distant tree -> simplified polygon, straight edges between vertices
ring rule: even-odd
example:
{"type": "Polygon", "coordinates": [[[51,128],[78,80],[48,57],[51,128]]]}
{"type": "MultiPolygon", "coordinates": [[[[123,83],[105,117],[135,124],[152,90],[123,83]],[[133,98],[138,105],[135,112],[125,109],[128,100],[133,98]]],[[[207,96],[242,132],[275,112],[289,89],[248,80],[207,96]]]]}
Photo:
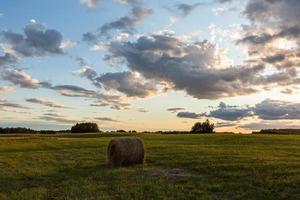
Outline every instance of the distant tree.
{"type": "Polygon", "coordinates": [[[193,133],[214,133],[214,125],[213,123],[209,123],[211,122],[207,119],[206,121],[201,123],[202,122],[199,122],[195,123],[190,132],[193,133]]]}
{"type": "Polygon", "coordinates": [[[95,123],[91,123],[88,122],[84,123],[78,123],[71,128],[71,132],[74,133],[82,133],[95,132],[99,132],[99,129],[97,124],[95,123]]]}
{"type": "Polygon", "coordinates": [[[126,133],[126,131],[121,129],[122,130],[118,130],[115,132],[122,133],[126,133]]]}

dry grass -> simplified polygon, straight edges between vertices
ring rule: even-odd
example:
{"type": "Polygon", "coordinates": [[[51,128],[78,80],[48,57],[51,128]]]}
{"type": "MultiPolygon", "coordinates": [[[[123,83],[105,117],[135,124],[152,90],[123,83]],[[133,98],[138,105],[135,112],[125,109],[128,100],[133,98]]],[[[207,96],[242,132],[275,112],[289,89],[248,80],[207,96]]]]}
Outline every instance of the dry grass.
{"type": "Polygon", "coordinates": [[[143,141],[140,139],[135,137],[133,138],[125,138],[115,139],[111,140],[108,146],[107,151],[107,161],[110,166],[125,166],[135,164],[143,164],[145,160],[145,149],[143,141]]]}

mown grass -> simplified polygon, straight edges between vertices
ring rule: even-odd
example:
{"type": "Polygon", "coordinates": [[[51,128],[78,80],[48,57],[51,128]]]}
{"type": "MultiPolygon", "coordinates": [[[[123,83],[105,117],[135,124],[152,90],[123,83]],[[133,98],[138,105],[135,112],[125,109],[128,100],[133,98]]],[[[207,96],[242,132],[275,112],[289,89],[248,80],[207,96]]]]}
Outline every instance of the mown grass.
{"type": "Polygon", "coordinates": [[[103,135],[95,134],[84,135],[38,136],[14,135],[10,137],[0,137],[0,199],[31,199],[68,199],[72,200],[81,199],[228,199],[300,199],[300,135],[171,135],[137,135],[144,140],[147,149],[147,164],[143,166],[133,166],[122,168],[110,168],[105,165],[107,144],[112,137],[123,136],[118,134],[103,135]]]}

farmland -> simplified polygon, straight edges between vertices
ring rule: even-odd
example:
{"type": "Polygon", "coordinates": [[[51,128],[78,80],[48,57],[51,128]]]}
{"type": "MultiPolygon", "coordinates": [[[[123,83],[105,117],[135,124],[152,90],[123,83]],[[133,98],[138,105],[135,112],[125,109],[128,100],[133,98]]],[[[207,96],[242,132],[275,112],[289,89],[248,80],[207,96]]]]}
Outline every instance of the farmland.
{"type": "Polygon", "coordinates": [[[129,136],[120,134],[106,134],[22,135],[4,135],[0,137],[0,200],[17,199],[142,199],[300,199],[300,135],[231,135],[227,134],[185,135],[136,134],[143,139],[147,149],[147,160],[144,166],[139,165],[120,168],[111,168],[106,165],[106,150],[108,142],[114,137],[129,136]]]}

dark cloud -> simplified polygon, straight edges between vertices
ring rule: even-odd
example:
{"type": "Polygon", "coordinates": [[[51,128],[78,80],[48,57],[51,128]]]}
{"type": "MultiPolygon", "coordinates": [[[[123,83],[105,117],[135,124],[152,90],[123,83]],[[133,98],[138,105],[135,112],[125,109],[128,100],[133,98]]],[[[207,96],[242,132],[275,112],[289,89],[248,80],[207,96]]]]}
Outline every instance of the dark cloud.
{"type": "Polygon", "coordinates": [[[202,117],[203,116],[205,115],[203,114],[199,114],[192,112],[179,112],[178,114],[177,112],[177,117],[182,118],[183,118],[198,119],[202,117]]]}
{"type": "Polygon", "coordinates": [[[216,125],[217,128],[230,127],[235,126],[238,124],[234,122],[217,122],[216,125]]]}
{"type": "Polygon", "coordinates": [[[259,118],[266,120],[294,119],[300,119],[300,103],[296,103],[285,101],[267,99],[260,103],[255,105],[254,111],[255,115],[259,116],[259,118]]]}
{"type": "Polygon", "coordinates": [[[85,58],[81,57],[76,57],[76,59],[75,59],[78,63],[80,66],[89,66],[89,63],[85,58]]]}
{"type": "Polygon", "coordinates": [[[269,42],[273,41],[274,39],[283,38],[298,38],[300,35],[300,27],[296,26],[292,27],[285,27],[285,28],[279,32],[274,34],[264,33],[263,33],[259,35],[253,35],[250,33],[251,35],[248,35],[243,38],[242,39],[237,41],[238,45],[239,43],[243,43],[255,45],[264,45],[269,42]]]}
{"type": "Polygon", "coordinates": [[[124,94],[129,97],[139,97],[141,98],[149,96],[153,93],[157,93],[157,89],[155,84],[149,81],[144,81],[143,78],[139,77],[138,75],[131,72],[118,72],[114,73],[107,73],[101,76],[96,79],[98,83],[102,83],[101,84],[105,89],[110,90],[115,90],[120,92],[124,94]]]}
{"type": "Polygon", "coordinates": [[[257,104],[253,107],[240,108],[229,106],[221,102],[219,108],[215,110],[213,110],[208,113],[203,114],[199,114],[188,112],[178,113],[178,117],[198,118],[199,116],[211,117],[228,121],[233,121],[240,120],[247,117],[255,116],[261,119],[266,120],[293,120],[300,119],[300,103],[296,103],[285,101],[267,99],[257,104]]]}
{"type": "MultiPolygon", "coordinates": [[[[136,5],[132,8],[130,16],[124,16],[117,20],[103,25],[100,29],[100,33],[103,35],[107,35],[108,32],[112,30],[119,30],[131,33],[132,32],[134,31],[134,26],[144,20],[144,18],[152,14],[153,12],[152,10],[144,7],[140,5],[136,5]]],[[[90,33],[89,35],[89,39],[94,39],[90,33]]],[[[87,36],[84,37],[87,39],[87,36]]]]}
{"type": "Polygon", "coordinates": [[[290,122],[286,120],[284,121],[280,121],[276,120],[278,121],[264,121],[249,123],[239,126],[242,128],[253,130],[270,129],[275,129],[273,128],[280,129],[300,129],[300,125],[296,123],[290,122]]]}
{"type": "Polygon", "coordinates": [[[6,53],[2,56],[0,56],[0,66],[2,66],[15,63],[18,61],[18,58],[15,56],[9,53],[6,53]]]}
{"type": "Polygon", "coordinates": [[[96,34],[91,32],[86,32],[88,33],[84,33],[82,37],[82,40],[88,43],[89,44],[95,44],[99,42],[98,34],[97,36],[96,34]]]}
{"type": "Polygon", "coordinates": [[[39,104],[50,107],[57,108],[66,108],[65,106],[52,100],[49,100],[41,98],[29,98],[31,99],[26,99],[27,102],[39,104]]]}
{"type": "Polygon", "coordinates": [[[135,42],[112,42],[109,48],[111,54],[106,58],[110,60],[119,59],[123,59],[128,68],[132,71],[139,73],[147,79],[154,80],[162,83],[166,83],[172,88],[176,90],[181,90],[185,91],[192,96],[201,99],[214,99],[224,97],[243,95],[257,91],[252,87],[253,81],[264,68],[263,64],[249,67],[243,66],[230,67],[218,70],[215,66],[221,61],[214,45],[206,41],[190,43],[186,43],[173,35],[154,34],[150,36],[142,36],[135,42]]]}
{"type": "Polygon", "coordinates": [[[90,104],[90,106],[95,107],[105,107],[110,105],[107,103],[101,103],[99,104],[90,104]]]}
{"type": "Polygon", "coordinates": [[[63,50],[61,47],[62,41],[62,37],[61,33],[56,30],[52,29],[47,29],[42,25],[35,22],[31,22],[25,26],[24,31],[24,35],[22,34],[12,32],[8,31],[1,31],[1,35],[5,43],[11,46],[12,49],[16,54],[24,57],[41,56],[52,54],[63,54],[63,50]]]}
{"type": "Polygon", "coordinates": [[[81,77],[84,77],[88,79],[97,87],[101,87],[101,84],[97,81],[98,75],[98,74],[95,70],[88,66],[85,66],[80,69],[74,72],[73,73],[73,74],[78,75],[81,77]]]}
{"type": "Polygon", "coordinates": [[[112,118],[106,117],[97,117],[94,119],[101,121],[115,122],[119,122],[121,121],[112,118]]]}
{"type": "Polygon", "coordinates": [[[237,41],[238,44],[242,44],[247,47],[249,55],[255,57],[258,63],[262,61],[284,71],[285,68],[295,68],[299,67],[300,61],[298,54],[300,41],[300,21],[298,20],[300,17],[300,1],[296,0],[267,0],[263,1],[259,0],[252,0],[247,2],[246,8],[243,15],[247,16],[251,23],[247,26],[244,26],[244,34],[241,39],[237,41]],[[284,43],[285,48],[278,46],[279,42],[284,43]]]}
{"type": "Polygon", "coordinates": [[[106,90],[111,90],[120,92],[124,94],[128,97],[138,97],[143,98],[149,96],[154,93],[156,93],[158,89],[157,90],[156,84],[152,81],[147,81],[137,73],[127,72],[123,72],[107,73],[100,75],[93,69],[90,67],[84,67],[74,72],[74,74],[84,77],[88,79],[97,87],[102,88],[106,90]]]}
{"type": "Polygon", "coordinates": [[[1,73],[0,78],[6,81],[10,82],[23,88],[37,89],[39,86],[39,81],[35,79],[34,79],[28,74],[24,71],[19,69],[15,69],[13,68],[11,69],[5,69],[1,71],[1,73]]]}
{"type": "Polygon", "coordinates": [[[263,61],[270,63],[274,63],[282,61],[285,59],[285,55],[283,54],[278,54],[274,55],[263,58],[263,61]]]}
{"type": "Polygon", "coordinates": [[[177,4],[176,7],[177,10],[181,16],[186,16],[188,15],[194,10],[198,7],[203,5],[207,5],[209,3],[196,3],[192,4],[180,3],[181,4],[177,4]]]}
{"type": "Polygon", "coordinates": [[[175,113],[182,110],[185,110],[185,108],[181,108],[178,107],[174,108],[168,108],[167,111],[171,111],[169,112],[175,113]]]}
{"type": "Polygon", "coordinates": [[[64,96],[75,97],[94,97],[98,94],[96,92],[92,90],[88,90],[78,86],[72,85],[58,85],[54,86],[51,86],[50,90],[51,89],[52,89],[58,92],[62,95],[64,96]]]}
{"type": "Polygon", "coordinates": [[[242,119],[249,116],[252,116],[253,114],[252,110],[247,108],[243,109],[244,108],[234,108],[220,107],[220,108],[216,110],[210,111],[210,113],[205,116],[210,117],[211,117],[220,119],[228,121],[234,121],[242,119]]]}

